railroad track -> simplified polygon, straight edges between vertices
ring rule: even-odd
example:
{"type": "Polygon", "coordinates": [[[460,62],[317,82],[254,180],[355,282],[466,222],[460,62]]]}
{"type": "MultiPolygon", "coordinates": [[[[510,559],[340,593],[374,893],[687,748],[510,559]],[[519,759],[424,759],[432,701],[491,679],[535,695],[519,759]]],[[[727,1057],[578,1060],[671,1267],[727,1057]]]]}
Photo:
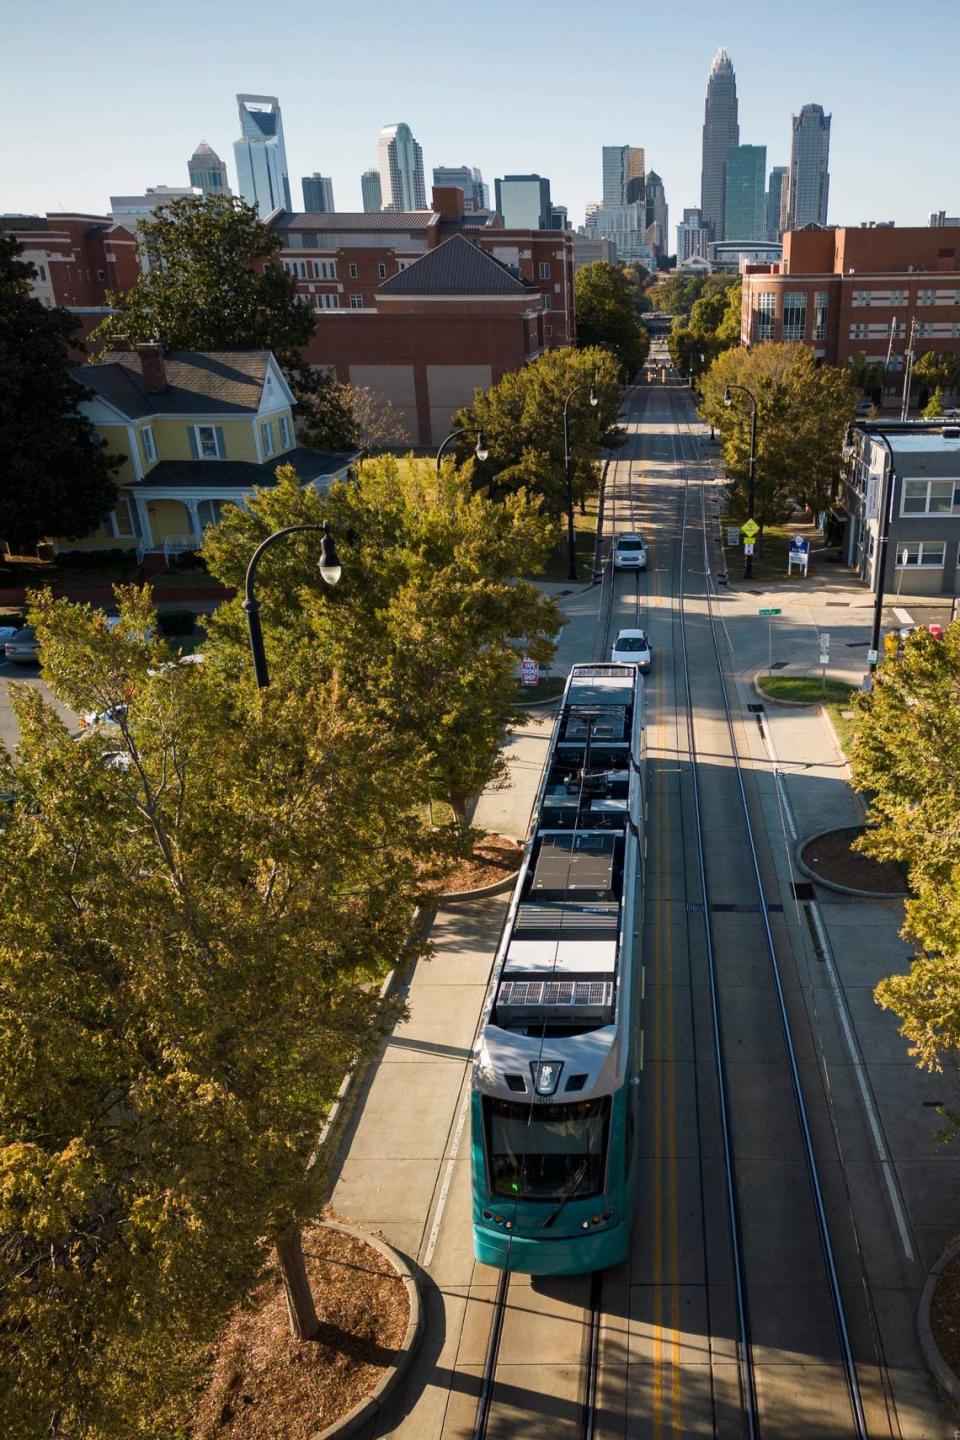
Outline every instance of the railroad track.
{"type": "MultiPolygon", "coordinates": [[[[701,891],[700,903],[712,1013],[711,1024],[737,1319],[737,1358],[744,1434],[751,1440],[765,1433],[758,1397],[756,1351],[751,1314],[750,1268],[746,1260],[757,1238],[744,1231],[741,1178],[738,1173],[723,1019],[724,1001],[718,961],[725,942],[719,934],[714,907],[713,863],[705,838],[702,759],[691,676],[691,622],[686,583],[693,566],[687,550],[688,535],[699,523],[703,570],[706,646],[701,643],[698,687],[703,691],[708,684],[702,657],[705,648],[716,668],[709,685],[726,731],[739,828],[743,838],[756,918],[749,922],[738,916],[739,936],[750,923],[751,942],[766,955],[783,1038],[784,1057],[809,1188],[809,1199],[820,1244],[826,1289],[833,1312],[838,1362],[845,1383],[850,1419],[845,1423],[837,1416],[837,1440],[846,1435],[866,1440],[868,1426],[744,779],[733,713],[728,694],[719,634],[720,623],[712,590],[707,532],[706,494],[702,474],[692,475],[691,466],[700,464],[699,440],[682,414],[682,404],[677,393],[670,397],[676,427],[673,438],[674,457],[684,479],[678,504],[678,532],[674,543],[675,644],[673,645],[678,711],[681,697],[692,785],[695,857],[701,891]]],[[[717,739],[710,747],[716,760],[717,739]]]]}

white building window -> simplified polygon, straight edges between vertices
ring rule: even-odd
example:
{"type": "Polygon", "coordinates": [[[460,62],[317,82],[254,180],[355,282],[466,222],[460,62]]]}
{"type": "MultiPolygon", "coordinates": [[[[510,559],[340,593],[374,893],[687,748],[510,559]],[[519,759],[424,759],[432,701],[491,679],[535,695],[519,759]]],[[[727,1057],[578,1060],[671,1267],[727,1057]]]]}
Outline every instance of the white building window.
{"type": "Polygon", "coordinates": [[[362,294],[350,294],[350,307],[356,309],[360,309],[364,308],[363,298],[362,294]]]}
{"type": "Polygon", "coordinates": [[[551,273],[551,267],[550,262],[539,262],[538,271],[539,275],[539,279],[544,280],[550,279],[551,273]]]}
{"type": "Polygon", "coordinates": [[[123,497],[119,497],[111,514],[112,526],[114,538],[135,538],[136,534],[133,519],[132,509],[130,501],[123,497]]]}
{"type": "Polygon", "coordinates": [[[827,331],[828,299],[828,292],[816,292],[814,298],[814,321],[813,340],[825,340],[827,331]]]}
{"type": "Polygon", "coordinates": [[[381,279],[385,279],[387,274],[387,269],[385,263],[378,263],[378,277],[381,279]]]}
{"type": "Polygon", "coordinates": [[[358,278],[358,267],[356,263],[350,263],[349,268],[349,278],[358,278]]]}
{"type": "Polygon", "coordinates": [[[896,569],[906,568],[914,567],[943,568],[945,555],[945,541],[896,541],[896,569]]]}
{"type": "Polygon", "coordinates": [[[261,443],[263,452],[266,458],[272,456],[275,448],[274,443],[273,426],[271,421],[266,421],[261,426],[261,443]]]}
{"type": "Polygon", "coordinates": [[[141,433],[142,445],[144,456],[147,463],[154,463],[157,459],[157,452],[155,438],[155,434],[152,426],[144,426],[141,433]]]}
{"type": "Polygon", "coordinates": [[[315,278],[333,280],[337,279],[337,270],[336,261],[325,261],[315,261],[313,267],[315,278]]]}
{"type": "Polygon", "coordinates": [[[776,291],[760,291],[757,296],[756,325],[756,340],[766,340],[774,338],[775,328],[776,291]]]}
{"type": "Polygon", "coordinates": [[[783,318],[782,337],[784,341],[803,341],[805,332],[807,296],[805,292],[792,292],[786,291],[783,297],[783,318]]]}
{"type": "Polygon", "coordinates": [[[954,481],[949,479],[944,480],[928,479],[911,480],[904,480],[904,486],[901,510],[902,515],[919,514],[952,514],[954,501],[954,481]]]}
{"type": "Polygon", "coordinates": [[[197,425],[190,428],[191,446],[195,458],[204,459],[225,459],[225,445],[222,427],[210,425],[197,425]]]}
{"type": "Polygon", "coordinates": [[[279,429],[281,450],[286,450],[292,448],[292,432],[290,418],[286,415],[279,416],[279,429]]]}
{"type": "Polygon", "coordinates": [[[47,276],[45,265],[37,263],[36,267],[39,279],[46,284],[47,276]]]}
{"type": "Polygon", "coordinates": [[[339,295],[335,293],[320,293],[315,298],[315,308],[319,310],[324,309],[339,309],[339,295]]]}

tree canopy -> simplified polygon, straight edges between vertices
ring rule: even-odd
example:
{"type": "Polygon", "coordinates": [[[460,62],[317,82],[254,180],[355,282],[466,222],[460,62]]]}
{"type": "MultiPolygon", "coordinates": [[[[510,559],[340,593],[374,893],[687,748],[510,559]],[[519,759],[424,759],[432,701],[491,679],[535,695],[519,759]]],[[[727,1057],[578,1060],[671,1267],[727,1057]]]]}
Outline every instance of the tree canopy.
{"type": "Polygon", "coordinates": [[[60,308],[48,308],[29,294],[37,270],[21,258],[21,249],[13,235],[0,234],[0,517],[0,535],[14,551],[31,550],[43,536],[77,539],[96,529],[116,502],[116,487],[112,477],[121,459],[108,456],[94,428],[77,407],[91,393],[71,377],[70,348],[78,349],[79,320],[60,308]]]}
{"type": "Polygon", "coordinates": [[[564,465],[563,413],[565,398],[578,389],[568,407],[569,434],[573,466],[574,495],[579,499],[595,492],[599,483],[598,455],[600,448],[623,444],[623,433],[616,425],[620,401],[619,364],[607,349],[577,350],[562,348],[547,353],[533,365],[509,373],[486,392],[477,391],[473,405],[460,410],[453,418],[453,426],[466,426],[471,432],[457,454],[465,461],[472,453],[477,428],[482,428],[489,451],[489,460],[472,465],[473,484],[498,497],[526,489],[541,498],[545,513],[555,521],[565,512],[566,500],[564,465]],[[589,405],[589,391],[595,385],[596,407],[589,405]]]}
{"type": "Polygon", "coordinates": [[[634,291],[621,268],[604,261],[597,261],[582,267],[575,275],[578,346],[583,349],[604,345],[609,347],[616,356],[626,377],[631,379],[642,366],[649,350],[649,336],[637,317],[634,291]]]}
{"type": "Polygon", "coordinates": [[[812,350],[797,343],[764,343],[749,350],[737,348],[722,352],[703,378],[701,414],[720,430],[727,475],[731,481],[734,506],[745,512],[747,487],[751,408],[748,398],[734,389],[730,408],[723,405],[726,385],[745,385],[757,401],[757,435],[755,481],[755,517],[760,525],[782,523],[797,503],[821,511],[831,502],[837,486],[843,433],[855,410],[857,391],[848,369],[815,364],[812,350]]]}
{"type": "Polygon", "coordinates": [[[112,720],[74,739],[33,687],[15,687],[21,738],[16,764],[0,755],[0,786],[15,796],[0,834],[5,896],[0,912],[0,1282],[0,1429],[9,1440],[88,1436],[103,1440],[156,1435],[158,1420],[182,1421],[198,1344],[209,1340],[265,1262],[265,1235],[289,1258],[301,1218],[315,1214],[319,1198],[308,1162],[344,1072],[396,1017],[375,983],[406,951],[418,883],[414,864],[428,840],[416,815],[417,765],[412,750],[330,686],[255,692],[247,671],[234,675],[213,641],[202,665],[172,664],[162,641],[147,638],[154,620],[148,593],[119,591],[121,625],[108,633],[102,614],[41,595],[32,609],[52,690],[77,710],[112,711],[112,720]]]}
{"type": "Polygon", "coordinates": [[[721,352],[739,345],[741,332],[741,307],[742,285],[735,284],[703,296],[694,302],[688,319],[675,317],[668,340],[671,359],[679,371],[700,376],[721,352]]]}
{"type": "Polygon", "coordinates": [[[680,274],[659,276],[646,288],[653,310],[676,315],[689,315],[694,303],[701,298],[723,293],[731,286],[739,283],[739,277],[734,274],[717,273],[704,275],[688,275],[680,274]]]}
{"type": "MultiPolygon", "coordinates": [[[[203,550],[211,572],[228,585],[240,586],[252,549],[271,531],[289,524],[332,522],[343,564],[343,578],[334,593],[320,581],[311,535],[298,537],[264,564],[258,584],[270,668],[297,690],[334,682],[343,698],[422,760],[418,797],[449,803],[463,834],[473,796],[503,773],[499,746],[511,712],[509,698],[521,654],[549,662],[559,619],[555,604],[517,576],[541,569],[553,535],[537,499],[524,491],[495,502],[472,489],[469,473],[448,463],[438,475],[432,462],[381,457],[365,464],[356,485],[335,486],[327,499],[300,485],[291,467],[280,467],[277,487],[257,492],[247,511],[229,507],[220,525],[207,530],[203,550]]],[[[220,608],[211,628],[221,643],[232,646],[238,665],[247,664],[244,619],[238,603],[220,608]]]]}
{"type": "Polygon", "coordinates": [[[901,659],[890,658],[876,671],[871,695],[857,698],[858,717],[851,755],[855,785],[868,794],[870,827],[861,845],[877,858],[900,860],[908,865],[911,897],[906,901],[904,935],[918,946],[908,974],[888,977],[876,988],[878,1003],[897,1013],[919,1063],[936,1070],[960,1049],[960,725],[960,621],[947,626],[941,641],[922,630],[906,638],[901,659]]]}

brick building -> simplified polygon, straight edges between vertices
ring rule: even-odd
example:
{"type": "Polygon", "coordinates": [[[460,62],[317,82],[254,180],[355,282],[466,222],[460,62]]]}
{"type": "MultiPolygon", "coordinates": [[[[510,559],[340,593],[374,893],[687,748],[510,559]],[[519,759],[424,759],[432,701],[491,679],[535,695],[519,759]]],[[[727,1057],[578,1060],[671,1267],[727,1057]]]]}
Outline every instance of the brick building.
{"type": "Polygon", "coordinates": [[[546,348],[546,314],[541,293],[463,234],[455,234],[400,267],[377,285],[367,305],[351,308],[325,308],[318,311],[316,332],[308,351],[313,364],[335,372],[341,380],[368,387],[381,399],[392,404],[402,420],[408,441],[416,447],[436,447],[450,431],[455,410],[472,401],[476,389],[487,389],[507,373],[535,360],[546,348]]]}
{"type": "Polygon", "coordinates": [[[141,274],[135,237],[130,230],[105,216],[50,214],[44,216],[0,215],[0,230],[15,234],[24,256],[36,268],[37,274],[31,293],[47,307],[62,307],[74,313],[81,322],[79,338],[82,342],[107,314],[106,296],[108,291],[125,291],[135,284],[141,274]]]}
{"type": "Polygon", "coordinates": [[[783,259],[777,264],[745,264],[743,278],[741,341],[745,344],[768,340],[805,342],[827,363],[842,364],[861,353],[871,362],[886,363],[892,328],[891,378],[901,369],[913,319],[917,322],[914,351],[917,356],[929,350],[960,354],[960,228],[860,227],[790,231],[783,235],[783,259]]]}
{"type": "Polygon", "coordinates": [[[282,262],[318,321],[306,355],[312,364],[335,371],[341,379],[368,386],[402,415],[411,443],[421,447],[441,443],[454,410],[471,401],[475,388],[485,388],[546,350],[575,343],[574,240],[569,232],[503,229],[495,217],[464,213],[463,194],[457,187],[434,187],[432,211],[309,214],[275,213],[268,222],[282,241],[282,262]]]}

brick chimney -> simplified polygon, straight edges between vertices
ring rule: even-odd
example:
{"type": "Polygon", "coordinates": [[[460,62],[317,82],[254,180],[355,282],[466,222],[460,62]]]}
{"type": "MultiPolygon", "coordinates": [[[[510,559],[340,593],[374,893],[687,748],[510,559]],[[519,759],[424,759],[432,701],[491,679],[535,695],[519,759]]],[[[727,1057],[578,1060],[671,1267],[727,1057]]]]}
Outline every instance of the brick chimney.
{"type": "Polygon", "coordinates": [[[432,202],[433,208],[445,221],[460,221],[464,214],[464,192],[457,186],[443,187],[434,186],[432,190],[432,202]]]}
{"type": "Polygon", "coordinates": [[[137,343],[137,348],[145,391],[149,394],[163,393],[168,387],[168,381],[165,367],[163,346],[159,343],[137,343]]]}

